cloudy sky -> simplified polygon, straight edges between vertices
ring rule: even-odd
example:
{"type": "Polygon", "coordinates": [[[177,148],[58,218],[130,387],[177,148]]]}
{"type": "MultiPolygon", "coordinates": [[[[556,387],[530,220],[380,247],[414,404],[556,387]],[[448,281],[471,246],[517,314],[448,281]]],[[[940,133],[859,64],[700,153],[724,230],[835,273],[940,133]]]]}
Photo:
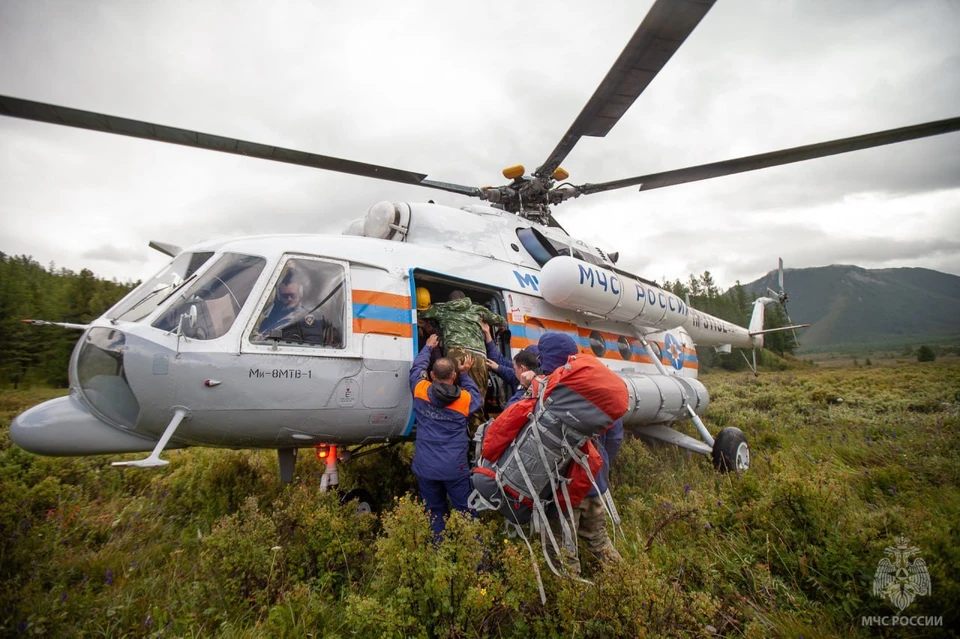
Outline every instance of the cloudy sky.
{"type": "MultiPolygon", "coordinates": [[[[535,169],[556,145],[643,18],[651,1],[603,0],[506,3],[390,2],[85,1],[0,0],[0,94],[30,99],[426,173],[432,179],[476,186],[501,183],[500,169],[518,162],[535,169]]],[[[960,115],[960,0],[721,0],[607,138],[584,138],[563,164],[574,183],[601,182],[960,115]]],[[[721,285],[754,279],[775,266],[778,255],[795,268],[848,262],[871,268],[919,266],[960,274],[960,132],[945,136],[639,194],[634,187],[567,202],[554,213],[572,235],[621,252],[621,265],[651,279],[680,278],[709,269],[721,285]]],[[[118,279],[145,278],[165,261],[145,245],[151,238],[185,246],[204,238],[272,232],[338,233],[377,200],[436,201],[460,207],[471,200],[444,192],[0,117],[0,251],[118,279]]]]}

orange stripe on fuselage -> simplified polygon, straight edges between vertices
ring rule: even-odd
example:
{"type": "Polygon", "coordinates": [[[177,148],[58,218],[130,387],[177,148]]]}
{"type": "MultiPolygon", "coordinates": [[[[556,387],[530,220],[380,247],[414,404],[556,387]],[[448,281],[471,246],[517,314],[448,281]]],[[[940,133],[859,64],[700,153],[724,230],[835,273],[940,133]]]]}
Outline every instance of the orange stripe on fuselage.
{"type": "Polygon", "coordinates": [[[352,294],[352,303],[370,304],[400,309],[411,309],[411,297],[377,291],[365,290],[354,290],[352,294]]]}
{"type": "Polygon", "coordinates": [[[538,344],[524,337],[511,337],[511,341],[510,344],[511,348],[515,348],[521,350],[529,346],[538,344]]]}
{"type": "Polygon", "coordinates": [[[362,333],[374,333],[392,335],[403,337],[412,337],[413,333],[413,328],[411,324],[407,324],[373,319],[355,318],[353,321],[353,331],[355,334],[362,333]]]}
{"type": "MultiPolygon", "coordinates": [[[[522,324],[510,322],[511,326],[532,326],[539,330],[542,326],[545,330],[569,334],[573,333],[583,340],[588,341],[593,329],[581,327],[571,322],[546,319],[524,317],[536,321],[522,324]]],[[[618,342],[621,337],[626,338],[631,347],[640,346],[640,342],[635,337],[602,331],[598,331],[605,341],[618,342]]],[[[512,336],[510,346],[521,350],[529,346],[538,345],[538,341],[533,341],[526,337],[512,336]]],[[[651,358],[645,354],[632,353],[631,358],[627,361],[652,364],[651,358]]],[[[581,339],[577,339],[578,351],[582,354],[595,355],[590,347],[581,345],[581,339]]],[[[609,348],[604,357],[610,359],[618,359],[613,353],[619,356],[619,352],[609,348]]]]}

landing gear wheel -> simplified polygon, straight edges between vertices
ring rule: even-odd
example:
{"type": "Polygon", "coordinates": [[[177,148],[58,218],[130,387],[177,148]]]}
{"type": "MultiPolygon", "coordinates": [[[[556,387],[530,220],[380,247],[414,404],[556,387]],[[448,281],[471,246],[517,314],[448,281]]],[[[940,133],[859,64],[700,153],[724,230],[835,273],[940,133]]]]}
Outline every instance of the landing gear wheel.
{"type": "Polygon", "coordinates": [[[715,439],[712,454],[713,463],[717,469],[726,472],[734,470],[741,472],[748,470],[750,462],[750,452],[745,435],[740,429],[733,427],[728,427],[721,430],[715,439]]]}
{"type": "Polygon", "coordinates": [[[371,514],[375,511],[374,502],[371,495],[365,489],[353,489],[341,495],[340,501],[342,505],[352,501],[357,508],[357,512],[363,514],[371,514]]]}

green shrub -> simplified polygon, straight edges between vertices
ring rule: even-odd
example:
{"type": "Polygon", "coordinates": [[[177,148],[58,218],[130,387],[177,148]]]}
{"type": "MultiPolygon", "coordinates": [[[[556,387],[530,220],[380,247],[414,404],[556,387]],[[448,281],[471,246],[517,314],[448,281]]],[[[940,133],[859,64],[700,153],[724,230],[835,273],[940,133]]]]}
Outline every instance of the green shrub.
{"type": "Polygon", "coordinates": [[[273,505],[273,515],[282,543],[287,574],[293,579],[320,589],[326,588],[337,590],[349,581],[361,581],[372,556],[370,549],[375,540],[373,532],[377,517],[369,514],[360,514],[352,504],[341,505],[336,492],[319,493],[315,487],[301,484],[289,487],[273,505]]]}
{"type": "MultiPolygon", "coordinates": [[[[614,541],[624,558],[622,565],[583,565],[591,584],[553,576],[540,558],[539,539],[531,540],[548,601],[541,604],[531,554],[520,540],[504,540],[499,516],[451,517],[443,543],[434,546],[422,504],[411,498],[390,499],[382,521],[339,504],[336,493],[319,493],[321,467],[311,455],[300,455],[293,486],[278,484],[275,452],[191,449],[169,453],[170,466],[154,470],[109,468],[105,458],[62,459],[33,456],[12,445],[2,423],[0,433],[0,635],[75,636],[575,636],[858,636],[860,615],[892,615],[890,603],[871,594],[876,565],[899,533],[909,537],[930,569],[932,594],[917,598],[905,614],[943,615],[945,628],[960,624],[960,547],[955,523],[960,517],[960,364],[942,361],[863,368],[794,369],[784,374],[729,374],[716,370],[705,381],[712,399],[704,420],[713,434],[726,425],[741,428],[750,440],[752,465],[745,474],[715,472],[710,459],[669,446],[650,447],[628,436],[610,476],[624,526],[614,541]]],[[[416,481],[409,472],[409,444],[342,465],[343,488],[361,487],[383,496],[407,493],[416,481]]],[[[6,420],[39,398],[37,393],[0,393],[0,419],[6,420]]],[[[693,425],[683,421],[675,428],[695,438],[693,425]]]]}
{"type": "Polygon", "coordinates": [[[273,520],[259,509],[256,498],[252,496],[247,498],[240,511],[222,518],[215,524],[211,533],[203,538],[199,567],[202,581],[207,587],[209,604],[216,610],[249,609],[259,611],[275,602],[284,585],[284,549],[280,544],[280,538],[273,520]]]}

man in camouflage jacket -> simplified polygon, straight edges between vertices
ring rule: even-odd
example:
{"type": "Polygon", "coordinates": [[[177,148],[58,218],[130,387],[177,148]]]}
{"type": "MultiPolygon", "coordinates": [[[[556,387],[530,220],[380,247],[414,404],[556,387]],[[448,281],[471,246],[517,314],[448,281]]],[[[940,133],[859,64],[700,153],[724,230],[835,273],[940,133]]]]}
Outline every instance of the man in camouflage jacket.
{"type": "Polygon", "coordinates": [[[484,336],[480,322],[485,321],[492,326],[506,328],[505,319],[485,307],[474,303],[459,290],[454,290],[449,297],[450,301],[435,303],[425,310],[418,312],[418,318],[433,319],[439,321],[447,356],[459,364],[467,353],[473,354],[473,364],[470,370],[470,375],[476,383],[482,394],[486,395],[487,383],[486,349],[484,336]]]}

